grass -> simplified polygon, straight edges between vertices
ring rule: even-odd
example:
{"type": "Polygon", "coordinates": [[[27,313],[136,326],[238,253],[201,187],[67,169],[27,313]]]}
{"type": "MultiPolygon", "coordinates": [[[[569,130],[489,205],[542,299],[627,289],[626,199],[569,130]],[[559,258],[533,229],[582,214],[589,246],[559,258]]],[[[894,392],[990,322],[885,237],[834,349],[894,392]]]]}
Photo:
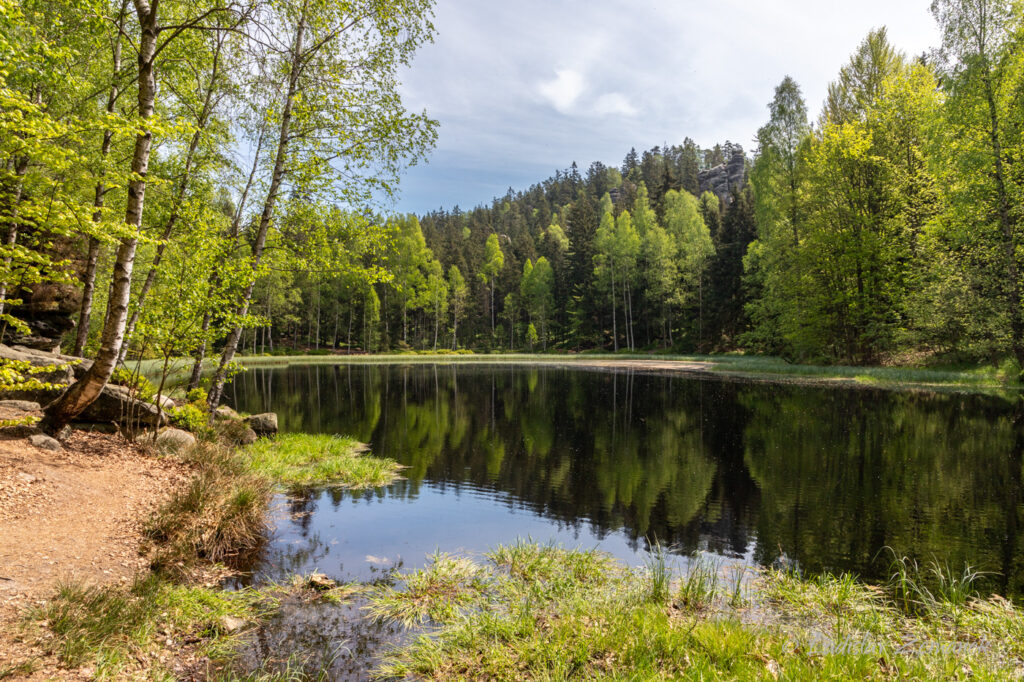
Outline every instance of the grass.
{"type": "Polygon", "coordinates": [[[363,488],[384,486],[396,480],[402,467],[392,460],[365,455],[367,447],[350,438],[329,435],[283,434],[269,439],[262,439],[242,451],[246,465],[252,473],[279,484],[289,486],[302,486],[319,484],[344,486],[350,488],[363,488]]]}
{"type": "MultiPolygon", "coordinates": [[[[805,578],[792,572],[744,570],[749,588],[744,598],[737,597],[744,578],[717,578],[726,567],[695,557],[682,572],[673,570],[656,547],[646,567],[632,570],[599,553],[528,543],[497,548],[479,562],[439,554],[428,568],[397,576],[398,584],[371,589],[369,610],[375,618],[413,625],[429,622],[434,629],[389,654],[377,672],[380,678],[530,680],[582,679],[877,680],[899,678],[1005,680],[1024,674],[1024,613],[1004,600],[934,596],[933,608],[913,614],[903,609],[895,586],[869,587],[850,575],[805,578]]],[[[910,572],[905,578],[912,581],[935,578],[910,572]]]]}
{"type": "MultiPolygon", "coordinates": [[[[192,665],[204,679],[283,680],[318,679],[304,661],[267,661],[266,667],[238,674],[231,662],[240,638],[226,618],[238,619],[252,625],[270,616],[287,588],[271,586],[258,590],[225,591],[214,587],[215,578],[229,573],[262,547],[267,537],[266,514],[275,483],[298,484],[321,482],[352,486],[383,485],[398,475],[396,463],[362,455],[366,448],[350,439],[290,435],[263,442],[251,449],[234,448],[229,442],[200,441],[194,448],[176,455],[194,468],[194,478],[155,513],[145,527],[146,547],[153,571],[128,587],[90,587],[77,582],[61,585],[53,599],[26,615],[26,623],[40,631],[38,642],[68,668],[82,668],[97,679],[149,678],[175,680],[181,670],[171,671],[164,661],[192,665]]],[[[351,597],[354,586],[335,586],[325,592],[316,592],[316,599],[338,602],[351,597]]],[[[0,679],[21,677],[32,672],[33,662],[0,668],[0,679]]],[[[305,581],[289,588],[312,593],[305,581]]],[[[221,441],[230,441],[230,433],[220,433],[221,441]]],[[[319,674],[326,675],[328,660],[319,674]]]]}
{"type": "Polygon", "coordinates": [[[670,597],[672,576],[668,563],[666,549],[659,543],[655,541],[646,563],[648,583],[648,597],[652,602],[660,604],[667,603],[670,597]]]}
{"type": "Polygon", "coordinates": [[[262,546],[266,538],[266,510],[273,490],[269,480],[252,473],[232,448],[215,443],[200,443],[185,455],[197,467],[197,473],[186,489],[177,493],[154,515],[146,526],[145,533],[152,545],[149,549],[154,570],[184,572],[197,560],[231,563],[250,555],[262,546]]]}
{"type": "Polygon", "coordinates": [[[30,620],[47,626],[52,636],[41,640],[48,651],[57,655],[62,663],[71,668],[86,666],[92,668],[94,678],[102,680],[129,678],[145,668],[149,678],[173,677],[158,658],[165,650],[170,639],[186,645],[175,647],[175,655],[182,658],[186,650],[193,659],[229,657],[239,639],[241,630],[233,630],[224,624],[229,618],[251,623],[276,606],[271,596],[250,590],[224,591],[203,587],[174,584],[151,574],[128,587],[89,587],[76,582],[60,585],[55,597],[29,614],[30,620]]]}
{"type": "Polygon", "coordinates": [[[401,623],[406,628],[427,623],[449,623],[458,619],[464,610],[478,604],[487,590],[486,575],[482,568],[468,559],[437,553],[431,559],[430,567],[403,574],[401,589],[385,584],[377,588],[367,609],[373,618],[401,623]]]}
{"type": "Polygon", "coordinates": [[[719,593],[721,573],[721,567],[715,560],[700,554],[696,554],[691,559],[688,569],[680,578],[678,592],[678,600],[681,605],[694,610],[702,610],[712,605],[719,593]]]}

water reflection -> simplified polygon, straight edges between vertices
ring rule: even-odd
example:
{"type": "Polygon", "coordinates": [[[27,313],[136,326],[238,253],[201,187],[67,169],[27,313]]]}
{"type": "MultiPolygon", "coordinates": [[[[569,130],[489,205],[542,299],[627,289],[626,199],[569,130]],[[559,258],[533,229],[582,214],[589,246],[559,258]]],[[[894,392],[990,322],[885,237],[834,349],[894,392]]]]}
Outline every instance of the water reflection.
{"type": "Polygon", "coordinates": [[[873,579],[885,575],[885,564],[875,558],[886,545],[926,561],[932,558],[992,571],[991,588],[1020,596],[1024,571],[1020,540],[1023,437],[1019,410],[1001,399],[979,396],[933,395],[698,380],[654,374],[503,365],[315,365],[251,371],[238,376],[229,393],[238,410],[278,412],[285,430],[351,434],[372,445],[374,453],[395,458],[409,467],[406,482],[354,499],[340,491],[311,491],[289,502],[288,542],[315,534],[342,543],[354,534],[353,510],[368,499],[379,504],[358,520],[372,531],[365,541],[394,547],[406,539],[429,542],[430,536],[477,550],[493,545],[495,532],[547,525],[553,538],[566,531],[574,537],[611,543],[614,553],[637,552],[653,537],[684,552],[703,550],[769,564],[784,556],[810,571],[849,570],[873,579]],[[457,539],[432,515],[447,507],[455,515],[477,515],[480,524],[467,523],[457,539]],[[488,517],[490,508],[504,510],[505,517],[488,517]]]}

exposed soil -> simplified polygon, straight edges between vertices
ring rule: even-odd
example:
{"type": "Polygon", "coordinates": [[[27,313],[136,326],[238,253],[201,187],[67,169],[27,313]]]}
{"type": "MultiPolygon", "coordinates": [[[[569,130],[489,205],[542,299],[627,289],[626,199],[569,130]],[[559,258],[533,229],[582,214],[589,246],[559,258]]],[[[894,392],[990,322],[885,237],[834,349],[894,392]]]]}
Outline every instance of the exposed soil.
{"type": "Polygon", "coordinates": [[[75,579],[90,584],[127,583],[147,567],[139,552],[143,526],[150,513],[188,479],[188,469],[176,460],[155,457],[115,435],[75,432],[58,453],[37,448],[24,439],[3,439],[0,435],[0,672],[34,658],[37,670],[28,679],[82,679],[80,672],[60,670],[52,660],[48,660],[19,626],[26,608],[40,604],[53,595],[59,581],[75,579]]]}

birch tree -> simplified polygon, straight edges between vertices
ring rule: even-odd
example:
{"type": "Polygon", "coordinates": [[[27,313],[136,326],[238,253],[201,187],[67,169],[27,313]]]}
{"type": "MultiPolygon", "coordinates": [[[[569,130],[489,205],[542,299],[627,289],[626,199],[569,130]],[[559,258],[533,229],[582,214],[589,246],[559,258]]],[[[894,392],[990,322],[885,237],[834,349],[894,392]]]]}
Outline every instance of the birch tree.
{"type": "Polygon", "coordinates": [[[114,371],[124,338],[135,258],[141,231],[149,167],[154,137],[160,126],[153,118],[157,97],[157,57],[184,32],[202,27],[209,18],[238,9],[237,6],[211,6],[190,2],[181,2],[171,6],[171,23],[162,23],[161,0],[133,0],[136,21],[131,42],[135,49],[138,67],[137,90],[137,131],[131,160],[124,223],[114,261],[105,320],[100,340],[100,347],[92,365],[84,375],[47,408],[42,427],[55,432],[87,408],[99,395],[114,371]]]}
{"type": "MultiPolygon", "coordinates": [[[[241,293],[238,316],[247,315],[267,236],[274,223],[279,195],[287,188],[306,197],[329,196],[336,202],[360,207],[370,203],[375,192],[393,193],[401,168],[417,161],[434,145],[437,124],[424,114],[407,113],[398,91],[397,69],[409,65],[417,48],[432,39],[432,0],[354,0],[346,3],[329,0],[288,0],[267,6],[258,18],[261,27],[250,42],[261,74],[249,88],[281,93],[264,116],[276,122],[276,147],[261,210],[254,230],[250,259],[254,275],[249,286],[241,293]]],[[[229,334],[209,391],[210,408],[218,406],[242,331],[241,325],[229,334]]]]}

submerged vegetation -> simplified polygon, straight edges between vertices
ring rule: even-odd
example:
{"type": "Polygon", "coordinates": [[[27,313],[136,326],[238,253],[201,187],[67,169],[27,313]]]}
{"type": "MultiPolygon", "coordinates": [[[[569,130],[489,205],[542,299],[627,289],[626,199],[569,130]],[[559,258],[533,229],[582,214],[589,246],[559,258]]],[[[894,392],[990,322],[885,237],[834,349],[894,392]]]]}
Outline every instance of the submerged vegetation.
{"type": "Polygon", "coordinates": [[[428,621],[435,629],[390,655],[378,672],[382,679],[417,677],[432,679],[765,679],[945,679],[969,675],[978,679],[1008,679],[1024,672],[1024,612],[997,596],[983,601],[968,590],[962,599],[923,587],[927,575],[905,570],[902,583],[916,585],[912,609],[905,608],[898,586],[871,587],[848,575],[807,578],[778,569],[754,573],[695,557],[685,571],[667,567],[664,552],[656,552],[647,568],[629,569],[598,553],[529,543],[496,548],[483,563],[437,555],[428,568],[400,576],[400,586],[380,588],[370,595],[372,616],[410,624],[428,621]]]}

